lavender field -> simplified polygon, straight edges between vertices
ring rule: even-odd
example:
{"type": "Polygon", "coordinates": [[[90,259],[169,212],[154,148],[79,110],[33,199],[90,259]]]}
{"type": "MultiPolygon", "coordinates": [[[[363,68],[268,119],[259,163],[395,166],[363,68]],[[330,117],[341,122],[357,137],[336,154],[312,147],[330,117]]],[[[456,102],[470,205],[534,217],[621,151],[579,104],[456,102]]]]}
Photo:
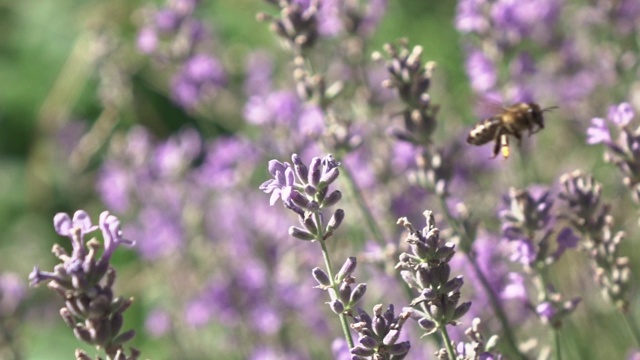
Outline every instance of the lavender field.
{"type": "Polygon", "coordinates": [[[640,359],[640,298],[635,280],[640,276],[640,8],[638,0],[466,0],[450,1],[396,0],[90,0],[0,1],[0,228],[0,359],[186,359],[304,360],[309,359],[432,359],[455,360],[540,359],[640,359]]]}

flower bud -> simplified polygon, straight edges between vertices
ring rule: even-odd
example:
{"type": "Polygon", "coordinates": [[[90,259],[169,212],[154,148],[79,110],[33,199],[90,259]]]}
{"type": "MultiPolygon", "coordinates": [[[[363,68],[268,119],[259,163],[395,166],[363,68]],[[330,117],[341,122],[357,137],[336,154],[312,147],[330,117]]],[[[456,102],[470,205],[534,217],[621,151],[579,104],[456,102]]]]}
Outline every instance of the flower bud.
{"type": "Polygon", "coordinates": [[[308,169],[306,165],[305,165],[297,154],[293,154],[292,156],[292,160],[294,167],[294,169],[298,177],[298,178],[303,180],[308,178],[308,169]]]}
{"type": "Polygon", "coordinates": [[[345,282],[341,282],[338,291],[338,295],[341,301],[348,304],[351,297],[352,289],[349,283],[345,282]]]}
{"type": "Polygon", "coordinates": [[[354,257],[349,257],[347,259],[338,273],[335,277],[335,282],[341,282],[347,277],[351,275],[355,269],[357,264],[356,258],[354,257]]]}
{"type": "Polygon", "coordinates": [[[470,308],[472,303],[470,302],[465,302],[457,307],[454,312],[451,320],[458,320],[468,312],[470,308]]]}
{"type": "Polygon", "coordinates": [[[339,175],[339,169],[336,167],[323,174],[319,182],[318,187],[322,189],[327,187],[336,180],[339,175]]]}
{"type": "Polygon", "coordinates": [[[334,190],[326,197],[322,203],[322,206],[326,208],[334,205],[340,201],[342,196],[340,191],[338,190],[334,190]]]}
{"type": "Polygon", "coordinates": [[[418,321],[419,326],[426,331],[427,335],[437,330],[437,323],[432,320],[425,317],[424,317],[419,320],[418,321]]]}
{"type": "Polygon", "coordinates": [[[292,227],[289,227],[289,234],[294,237],[301,240],[308,241],[312,241],[316,239],[315,235],[312,234],[303,229],[294,226],[290,226],[292,227]]]}
{"type": "Polygon", "coordinates": [[[333,215],[328,222],[326,232],[329,233],[338,228],[341,224],[344,219],[345,215],[344,210],[342,209],[337,209],[334,213],[333,215]]]}
{"type": "Polygon", "coordinates": [[[314,157],[311,162],[308,172],[308,183],[314,186],[314,187],[318,187],[322,173],[321,172],[322,168],[321,159],[318,157],[314,157]]]}
{"type": "Polygon", "coordinates": [[[358,303],[362,298],[366,292],[367,286],[365,283],[359,283],[353,290],[350,297],[349,301],[349,305],[352,306],[358,303]]]}
{"type": "Polygon", "coordinates": [[[330,307],[333,312],[340,315],[341,314],[344,312],[344,304],[338,299],[333,299],[329,304],[330,307]]]}
{"type": "Polygon", "coordinates": [[[314,278],[318,283],[321,287],[327,287],[331,286],[331,282],[330,279],[326,273],[321,269],[317,267],[316,266],[313,270],[312,268],[312,274],[314,278]]]}
{"type": "Polygon", "coordinates": [[[364,347],[372,349],[377,347],[378,346],[378,342],[377,341],[374,337],[365,335],[361,336],[358,340],[360,344],[364,347]]]}
{"type": "Polygon", "coordinates": [[[410,350],[411,346],[409,341],[406,341],[399,343],[391,345],[392,346],[387,347],[387,353],[391,355],[401,355],[406,354],[410,350]]]}
{"type": "Polygon", "coordinates": [[[447,294],[458,291],[464,283],[463,278],[463,276],[457,276],[457,277],[450,280],[443,286],[441,287],[440,292],[444,294],[447,294]]]}
{"type": "Polygon", "coordinates": [[[306,230],[310,233],[315,235],[318,231],[318,229],[314,220],[313,215],[312,213],[308,212],[306,214],[305,212],[305,217],[303,220],[303,224],[306,230]]]}
{"type": "Polygon", "coordinates": [[[357,356],[365,357],[369,357],[373,355],[375,353],[375,349],[369,348],[363,347],[365,346],[358,345],[351,349],[351,354],[357,356]]]}

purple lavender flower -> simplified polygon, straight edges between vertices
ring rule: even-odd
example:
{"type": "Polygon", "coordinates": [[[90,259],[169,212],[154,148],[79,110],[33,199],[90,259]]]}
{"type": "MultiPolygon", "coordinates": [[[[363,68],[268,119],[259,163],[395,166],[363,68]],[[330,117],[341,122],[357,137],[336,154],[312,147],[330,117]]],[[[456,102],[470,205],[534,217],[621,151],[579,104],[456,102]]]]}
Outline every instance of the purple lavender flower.
{"type": "Polygon", "coordinates": [[[560,179],[562,186],[560,198],[566,202],[567,210],[563,212],[561,216],[569,221],[571,225],[581,236],[580,249],[585,250],[590,258],[594,273],[595,282],[602,288],[603,296],[624,314],[628,311],[629,301],[629,287],[631,275],[628,258],[620,254],[619,246],[624,239],[626,232],[613,230],[614,219],[610,212],[610,206],[601,203],[602,186],[591,176],[578,171],[562,175],[560,179]]]}
{"type": "Polygon", "coordinates": [[[137,46],[140,51],[145,54],[151,54],[157,49],[159,41],[157,34],[155,30],[149,27],[144,27],[139,31],[137,39],[137,46]]]}
{"type": "Polygon", "coordinates": [[[485,93],[491,90],[496,86],[498,78],[495,66],[489,58],[479,50],[473,49],[469,50],[466,62],[466,70],[471,82],[471,86],[477,93],[485,93]]]}
{"type": "Polygon", "coordinates": [[[349,347],[344,338],[336,338],[332,343],[331,347],[334,360],[351,360],[351,355],[349,347]]]}
{"type": "Polygon", "coordinates": [[[460,0],[457,5],[455,23],[457,30],[463,33],[484,33],[489,29],[490,25],[488,19],[483,13],[483,8],[487,7],[488,3],[486,0],[460,0]]]}
{"type": "Polygon", "coordinates": [[[456,346],[457,358],[460,359],[497,360],[502,359],[501,355],[495,355],[491,353],[494,349],[498,342],[498,337],[494,335],[487,340],[486,341],[479,329],[481,322],[480,318],[474,318],[472,321],[472,326],[465,331],[465,335],[467,336],[469,342],[459,342],[456,346]]]}
{"type": "Polygon", "coordinates": [[[139,212],[138,224],[131,224],[126,228],[127,232],[134,234],[137,239],[139,239],[137,249],[144,259],[153,260],[174,254],[177,251],[184,245],[184,230],[181,223],[180,214],[176,212],[181,207],[174,207],[173,209],[169,207],[144,206],[139,212]]]}
{"type": "Polygon", "coordinates": [[[197,170],[194,176],[199,184],[212,190],[230,189],[242,183],[246,174],[250,172],[258,160],[258,149],[248,139],[237,137],[219,137],[214,142],[207,145],[204,162],[197,170]]]}
{"type": "Polygon", "coordinates": [[[295,177],[293,169],[289,163],[282,163],[276,159],[269,161],[269,173],[275,178],[265,181],[259,188],[266,193],[271,193],[271,197],[269,202],[272,207],[279,198],[286,204],[291,202],[291,194],[293,190],[293,186],[295,185],[295,177]]]}
{"type": "Polygon", "coordinates": [[[1,274],[0,275],[0,318],[11,316],[17,309],[26,295],[26,285],[18,274],[6,272],[1,274]]]}
{"type": "Polygon", "coordinates": [[[633,118],[635,114],[632,107],[629,103],[624,102],[614,106],[609,107],[608,119],[616,125],[621,128],[626,126],[630,123],[633,118]]]}
{"type": "Polygon", "coordinates": [[[226,84],[226,77],[225,72],[220,62],[212,56],[203,54],[198,54],[187,60],[179,71],[172,77],[172,98],[179,104],[186,108],[192,108],[196,106],[207,98],[214,95],[217,90],[226,84]]]}
{"type": "Polygon", "coordinates": [[[273,89],[271,78],[273,71],[273,60],[269,54],[265,51],[256,51],[248,54],[245,67],[246,77],[244,84],[244,91],[247,96],[265,96],[273,89]]]}
{"type": "Polygon", "coordinates": [[[145,321],[145,329],[151,336],[156,338],[161,337],[169,332],[171,328],[171,320],[170,316],[166,311],[159,309],[155,309],[149,313],[145,321]]]}
{"type": "MultiPolygon", "coordinates": [[[[320,35],[319,30],[319,8],[322,6],[320,1],[316,0],[289,0],[282,2],[269,2],[278,7],[280,11],[280,16],[276,17],[263,13],[258,14],[258,20],[269,22],[271,30],[279,37],[286,42],[295,53],[299,53],[303,50],[313,47],[320,35]]],[[[328,15],[334,15],[329,11],[328,15]]],[[[330,30],[326,26],[324,30],[330,30]]],[[[331,20],[326,19],[328,23],[331,20]]]]}
{"type": "Polygon", "coordinates": [[[199,1],[191,0],[169,0],[166,6],[153,12],[142,27],[138,34],[137,44],[140,51],[159,61],[165,68],[167,64],[177,65],[178,71],[173,74],[170,86],[172,99],[179,105],[188,110],[194,110],[202,103],[216,95],[220,88],[226,85],[226,74],[221,64],[209,51],[210,36],[207,27],[200,21],[194,18],[194,10],[199,1]]]}
{"type": "Polygon", "coordinates": [[[354,323],[350,326],[359,334],[358,345],[351,349],[352,359],[378,358],[386,355],[390,359],[403,359],[411,348],[409,341],[398,342],[401,330],[405,322],[411,315],[411,313],[404,311],[395,317],[393,305],[389,305],[386,311],[383,312],[382,303],[373,307],[373,318],[362,309],[358,309],[358,314],[354,319],[354,323]]]}
{"type": "Polygon", "coordinates": [[[509,0],[499,0],[492,5],[491,12],[491,18],[494,24],[500,31],[504,33],[509,41],[518,42],[523,38],[530,37],[539,42],[546,42],[550,37],[555,24],[560,14],[560,1],[556,0],[546,0],[542,1],[528,0],[523,1],[509,0]]]}
{"type": "MultiPolygon", "coordinates": [[[[85,243],[84,236],[96,230],[85,210],[78,210],[72,219],[67,213],[58,213],[54,218],[54,228],[59,235],[70,237],[72,244],[72,253],[71,257],[58,243],[54,245],[53,252],[62,262],[51,272],[42,272],[36,265],[29,276],[30,286],[36,286],[43,282],[48,282],[48,287],[57,292],[65,301],[66,306],[61,308],[60,313],[63,319],[74,332],[75,336],[80,340],[103,349],[110,358],[130,359],[134,360],[138,358],[139,352],[131,347],[131,356],[126,356],[123,344],[132,339],[136,333],[132,330],[120,333],[123,323],[123,313],[132,303],[132,299],[127,300],[115,296],[112,288],[116,278],[115,271],[109,262],[114,250],[121,244],[130,246],[135,243],[122,238],[119,220],[105,211],[101,214],[99,224],[104,240],[102,255],[97,255],[100,244],[95,238],[85,243]]],[[[90,358],[83,352],[78,349],[76,357],[82,359],[90,358]]]]}
{"type": "Polygon", "coordinates": [[[602,143],[607,144],[611,143],[611,138],[610,131],[604,119],[600,118],[592,118],[591,121],[591,126],[587,130],[587,143],[591,145],[596,144],[602,143]]]}
{"type": "Polygon", "coordinates": [[[637,1],[631,0],[622,0],[616,7],[614,15],[615,21],[615,26],[621,34],[626,35],[633,34],[633,31],[637,29],[637,25],[640,18],[640,6],[637,1]]]}
{"type": "Polygon", "coordinates": [[[400,218],[397,222],[407,228],[408,232],[406,241],[410,244],[411,253],[401,253],[396,268],[402,268],[401,274],[408,286],[419,291],[419,295],[412,300],[411,305],[415,307],[413,316],[417,319],[420,326],[428,335],[436,331],[447,334],[446,325],[455,325],[460,318],[467,313],[471,305],[470,301],[459,304],[460,296],[460,290],[464,282],[462,276],[450,279],[451,268],[449,264],[456,251],[454,243],[446,242],[441,238],[439,229],[435,227],[435,220],[431,211],[425,211],[426,225],[421,231],[416,230],[406,218],[400,218]],[[421,310],[416,309],[419,305],[421,310]]]}
{"type": "Polygon", "coordinates": [[[244,112],[245,118],[251,123],[258,125],[278,124],[289,125],[300,116],[301,110],[301,106],[300,101],[294,92],[284,90],[267,94],[263,96],[251,96],[245,106],[244,112]]]}
{"type": "Polygon", "coordinates": [[[555,327],[559,327],[562,318],[573,312],[581,301],[578,297],[567,301],[562,301],[559,297],[551,301],[546,301],[539,304],[535,307],[535,311],[542,321],[544,323],[548,323],[555,327]]]}
{"type": "MultiPolygon", "coordinates": [[[[259,188],[266,193],[271,193],[270,204],[273,205],[280,198],[285,206],[305,218],[304,212],[316,213],[321,207],[327,207],[336,203],[341,198],[341,194],[338,190],[328,193],[328,186],[336,180],[339,174],[338,168],[339,164],[332,156],[328,155],[322,159],[314,157],[308,169],[295,153],[292,157],[295,168],[287,162],[283,163],[273,159],[269,163],[269,172],[274,178],[263,182],[259,188]]],[[[304,230],[293,227],[289,231],[297,231],[295,237],[303,238],[310,241],[313,237],[313,233],[318,230],[310,223],[305,223],[305,227],[311,227],[304,230]]],[[[316,220],[308,220],[314,222],[316,220]]]]}
{"type": "Polygon", "coordinates": [[[372,35],[378,26],[383,16],[385,15],[387,6],[387,0],[369,0],[367,4],[365,12],[359,22],[357,29],[358,34],[364,37],[367,37],[372,35]]]}

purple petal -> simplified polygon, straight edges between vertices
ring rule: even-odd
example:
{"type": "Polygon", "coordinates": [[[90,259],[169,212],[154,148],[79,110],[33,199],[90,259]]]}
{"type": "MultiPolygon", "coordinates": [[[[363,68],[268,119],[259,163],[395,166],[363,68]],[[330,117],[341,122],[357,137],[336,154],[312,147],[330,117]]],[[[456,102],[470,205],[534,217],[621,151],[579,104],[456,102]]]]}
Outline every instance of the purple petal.
{"type": "Polygon", "coordinates": [[[70,231],[72,227],[72,222],[70,216],[66,213],[57,213],[54,217],[54,228],[59,235],[64,236],[70,236],[70,231]]]}

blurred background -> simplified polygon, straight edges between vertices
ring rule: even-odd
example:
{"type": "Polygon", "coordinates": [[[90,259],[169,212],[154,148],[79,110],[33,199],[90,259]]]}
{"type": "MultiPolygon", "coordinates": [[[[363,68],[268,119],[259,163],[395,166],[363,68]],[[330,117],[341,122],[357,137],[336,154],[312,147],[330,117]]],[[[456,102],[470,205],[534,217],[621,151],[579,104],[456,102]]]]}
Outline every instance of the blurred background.
{"type": "MultiPolygon", "coordinates": [[[[336,320],[324,304],[326,294],[316,289],[309,270],[323,263],[317,246],[291,238],[286,230],[298,220],[279,204],[271,208],[257,185],[268,179],[267,160],[289,161],[295,151],[308,163],[313,156],[324,156],[314,116],[327,117],[297,98],[291,54],[269,29],[269,23],[256,21],[256,13],[279,14],[274,5],[259,1],[144,1],[0,0],[0,229],[0,315],[2,324],[1,359],[69,359],[77,347],[98,355],[96,350],[77,341],[57,313],[63,302],[44,286],[29,289],[27,277],[35,264],[50,271],[57,262],[50,250],[55,242],[69,249],[69,242],[55,233],[51,220],[56,213],[85,209],[96,224],[101,211],[108,210],[121,219],[126,237],[139,241],[135,249],[119,248],[112,262],[118,273],[116,289],[121,296],[136,298],[126,315],[125,329],[137,329],[133,344],[148,359],[331,359],[331,343],[341,335],[336,320]],[[283,131],[294,123],[300,133],[283,131]],[[167,9],[183,14],[179,21],[167,9]]],[[[631,257],[631,274],[637,274],[637,207],[615,166],[603,161],[603,146],[587,146],[585,132],[593,116],[606,118],[609,106],[626,101],[638,107],[638,25],[612,30],[588,9],[598,9],[598,2],[542,1],[553,5],[553,40],[513,40],[512,53],[491,57],[498,81],[485,80],[472,59],[478,49],[489,56],[506,45],[497,40],[495,46],[460,23],[466,1],[389,1],[370,30],[350,37],[326,30],[311,56],[330,79],[346,79],[344,101],[333,108],[338,121],[350,118],[366,149],[381,147],[382,155],[365,150],[346,159],[388,241],[399,247],[402,229],[394,224],[399,216],[407,216],[421,229],[424,209],[440,210],[437,198],[411,184],[411,151],[393,142],[387,133],[401,107],[396,95],[378,85],[385,78],[383,62],[373,62],[369,54],[402,37],[423,48],[422,60],[436,62],[430,89],[431,101],[440,106],[434,140],[460,169],[448,169],[463,180],[451,180],[452,202],[462,201],[482,223],[480,234],[490,248],[498,247],[500,224],[496,215],[510,187],[543,186],[557,193],[559,175],[578,168],[596,175],[619,229],[629,231],[621,252],[631,257]],[[497,92],[503,104],[528,99],[560,109],[545,114],[547,128],[518,147],[513,140],[511,159],[489,159],[493,144],[475,148],[464,143],[468,131],[480,118],[474,106],[484,94],[497,92]],[[355,71],[347,61],[333,66],[334,50],[359,36],[363,40],[361,63],[368,71],[365,81],[349,83],[355,71]],[[590,30],[569,51],[557,44],[572,35],[571,17],[590,30]],[[527,74],[526,61],[518,62],[523,50],[539,68],[527,74]],[[512,81],[528,85],[514,90],[512,81]]],[[[582,297],[582,304],[564,324],[561,336],[567,359],[618,359],[629,355],[634,345],[618,314],[602,300],[583,256],[572,252],[549,275],[567,297],[582,297]]],[[[358,256],[362,264],[384,263],[386,248],[372,244],[346,183],[341,183],[347,218],[332,247],[337,265],[348,255],[358,256]]],[[[394,302],[398,310],[407,303],[396,289],[392,269],[363,265],[356,276],[370,285],[362,308],[370,310],[374,304],[394,302]]],[[[544,355],[549,330],[535,318],[526,319],[527,310],[516,309],[516,330],[521,340],[533,340],[532,358],[544,355]]],[[[409,358],[427,358],[438,348],[437,342],[421,339],[418,327],[407,331],[415,351],[409,358]]],[[[464,317],[465,329],[474,315],[487,320],[487,333],[500,331],[485,308],[464,317]]],[[[474,283],[466,282],[462,297],[475,301],[474,283]]],[[[631,316],[637,316],[638,301],[631,301],[631,316]]],[[[464,261],[453,271],[464,272],[464,261]]]]}

